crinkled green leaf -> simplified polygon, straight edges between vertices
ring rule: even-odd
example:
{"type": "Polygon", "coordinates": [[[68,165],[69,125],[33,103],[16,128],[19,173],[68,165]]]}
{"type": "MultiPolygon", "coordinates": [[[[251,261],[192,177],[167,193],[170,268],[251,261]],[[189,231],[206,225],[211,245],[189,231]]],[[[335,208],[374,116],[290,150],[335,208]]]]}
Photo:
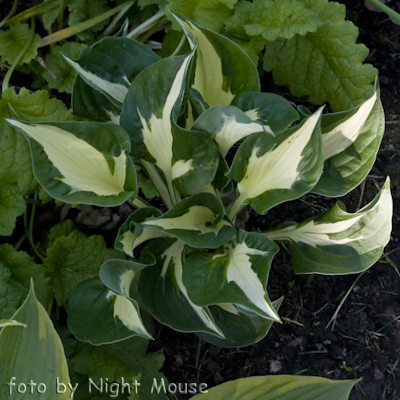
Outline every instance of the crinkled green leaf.
{"type": "Polygon", "coordinates": [[[157,190],[152,182],[145,174],[146,173],[139,171],[141,172],[137,172],[138,180],[138,186],[142,191],[145,198],[149,200],[156,197],[159,197],[159,194],[157,190]]]}
{"type": "Polygon", "coordinates": [[[260,376],[243,378],[227,382],[210,389],[207,394],[198,394],[191,399],[196,400],[259,400],[263,399],[276,400],[348,400],[352,387],[360,380],[352,380],[336,381],[318,377],[289,375],[280,375],[274,376],[260,376]]]}
{"type": "Polygon", "coordinates": [[[0,236],[10,236],[15,228],[16,222],[17,217],[22,215],[26,209],[26,202],[24,198],[20,193],[18,186],[0,182],[0,236]]]}
{"type": "Polygon", "coordinates": [[[258,66],[260,59],[260,53],[264,50],[265,46],[265,40],[260,36],[256,36],[252,37],[248,40],[245,40],[226,34],[228,38],[240,46],[250,57],[255,65],[258,66]]]}
{"type": "Polygon", "coordinates": [[[37,297],[44,307],[47,307],[50,294],[50,280],[47,276],[47,272],[43,265],[39,265],[34,262],[33,258],[29,256],[26,252],[20,251],[16,251],[12,245],[8,244],[0,245],[0,269],[2,267],[3,275],[0,281],[4,283],[3,292],[0,296],[0,317],[9,318],[21,304],[23,299],[27,296],[29,291],[31,278],[33,278],[36,289],[37,297]],[[5,308],[9,310],[4,312],[5,308]]]}
{"type": "MultiPolygon", "coordinates": [[[[0,49],[1,61],[11,64],[15,61],[18,56],[30,39],[31,31],[29,24],[18,23],[13,25],[6,31],[0,29],[0,49]]],[[[22,57],[18,64],[21,65],[25,63],[29,63],[37,54],[38,43],[41,38],[38,34],[35,34],[32,42],[28,49],[22,57]]]]}
{"type": "Polygon", "coordinates": [[[75,225],[73,221],[69,219],[68,219],[63,222],[55,225],[51,228],[47,238],[48,239],[47,248],[51,248],[59,237],[67,236],[75,230],[75,225]]]}
{"type": "Polygon", "coordinates": [[[312,273],[325,274],[348,274],[361,272],[372,266],[381,256],[384,248],[390,239],[392,225],[391,221],[393,208],[389,177],[380,192],[373,201],[354,214],[344,211],[344,205],[340,202],[336,203],[330,210],[323,214],[310,218],[299,224],[286,225],[264,233],[270,239],[278,241],[289,241],[293,265],[295,273],[304,274],[312,273]]]}
{"type": "Polygon", "coordinates": [[[266,40],[273,42],[279,37],[287,39],[291,39],[294,35],[298,34],[303,36],[309,32],[314,32],[324,23],[319,17],[317,12],[307,7],[302,0],[281,0],[277,1],[269,0],[255,0],[252,2],[241,1],[235,9],[235,14],[225,22],[227,31],[237,31],[239,25],[250,36],[256,36],[260,35],[266,40]]]}
{"type": "Polygon", "coordinates": [[[58,8],[60,7],[55,7],[52,9],[47,11],[42,14],[43,25],[46,30],[49,30],[54,22],[55,22],[59,14],[60,9],[58,8]]]}
{"type": "MultiPolygon", "coordinates": [[[[71,0],[66,3],[70,12],[68,20],[68,25],[73,26],[81,22],[88,20],[106,12],[111,9],[107,5],[107,0],[71,0]]],[[[93,38],[93,34],[89,31],[84,31],[80,33],[79,32],[78,37],[83,41],[89,40],[93,38]]],[[[91,28],[91,31],[98,31],[104,28],[108,22],[108,18],[91,28]]]]}
{"type": "Polygon", "coordinates": [[[53,283],[53,291],[58,304],[63,305],[67,304],[72,291],[78,283],[97,276],[101,266],[107,259],[124,259],[124,257],[119,251],[107,248],[103,237],[99,235],[95,235],[88,237],[77,230],[75,230],[67,236],[62,236],[56,239],[52,247],[47,249],[47,257],[44,264],[48,269],[51,274],[53,283]]]}
{"type": "Polygon", "coordinates": [[[47,71],[42,74],[48,83],[50,89],[56,89],[61,93],[71,93],[73,83],[76,73],[74,69],[70,66],[63,56],[62,53],[71,58],[78,58],[82,50],[87,47],[84,43],[67,42],[60,46],[55,46],[52,51],[52,52],[45,56],[45,60],[47,67],[55,76],[53,76],[47,71]]]}
{"type": "MultiPolygon", "coordinates": [[[[137,387],[137,395],[135,395],[134,385],[131,385],[131,396],[127,398],[127,389],[125,389],[123,399],[158,400],[165,400],[164,392],[159,394],[155,391],[151,394],[151,388],[155,378],[159,383],[162,378],[168,386],[168,380],[160,371],[163,365],[165,357],[161,354],[157,352],[147,352],[149,341],[142,338],[135,337],[124,341],[99,347],[92,346],[88,344],[78,344],[74,352],[71,357],[70,369],[72,373],[72,382],[83,382],[78,387],[77,393],[73,400],[88,400],[88,378],[92,379],[98,384],[101,377],[104,383],[107,376],[109,382],[120,382],[123,376],[125,383],[132,383],[136,380],[141,385],[137,387]],[[74,374],[76,378],[74,381],[74,374]]],[[[92,399],[109,399],[111,392],[101,394],[92,385],[92,395],[99,396],[92,399]]]]}
{"type": "MultiPolygon", "coordinates": [[[[225,19],[232,15],[234,7],[238,0],[169,0],[166,10],[171,11],[188,18],[201,26],[212,30],[216,32],[221,32],[223,28],[225,19]]],[[[167,12],[166,14],[173,24],[173,29],[180,29],[179,25],[176,21],[174,17],[167,12]]]]}
{"type": "Polygon", "coordinates": [[[296,96],[309,96],[310,101],[315,104],[321,104],[328,101],[334,111],[338,111],[350,109],[370,97],[373,90],[372,84],[378,71],[370,64],[362,64],[369,52],[365,45],[356,43],[358,35],[358,30],[351,21],[345,21],[346,12],[344,5],[326,0],[302,0],[307,7],[318,13],[319,18],[325,22],[314,32],[309,32],[304,36],[297,35],[288,40],[281,40],[267,44],[264,60],[264,68],[268,71],[272,70],[275,83],[279,85],[289,85],[290,91],[296,96]]]}

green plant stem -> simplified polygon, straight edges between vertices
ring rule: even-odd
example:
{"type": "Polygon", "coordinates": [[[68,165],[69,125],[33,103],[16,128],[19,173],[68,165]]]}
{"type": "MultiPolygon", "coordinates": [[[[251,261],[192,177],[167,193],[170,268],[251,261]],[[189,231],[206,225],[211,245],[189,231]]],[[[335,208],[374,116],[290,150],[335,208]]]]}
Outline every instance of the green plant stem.
{"type": "Polygon", "coordinates": [[[178,54],[184,44],[186,39],[186,35],[184,34],[183,34],[181,39],[177,47],[174,51],[170,56],[170,57],[175,56],[178,54]]]}
{"type": "Polygon", "coordinates": [[[149,29],[142,35],[138,38],[136,39],[139,41],[143,43],[146,43],[151,36],[160,31],[164,29],[165,27],[169,22],[166,17],[165,17],[158,21],[156,25],[149,29]]]}
{"type": "Polygon", "coordinates": [[[144,200],[139,197],[137,197],[133,200],[128,199],[128,202],[132,205],[138,208],[142,208],[149,207],[149,203],[148,205],[144,200]]]}
{"type": "Polygon", "coordinates": [[[18,4],[18,0],[14,0],[13,5],[10,11],[6,16],[0,23],[0,28],[3,27],[3,26],[15,12],[18,4]]]}
{"type": "Polygon", "coordinates": [[[243,206],[244,201],[246,200],[246,196],[244,195],[240,195],[232,204],[228,213],[228,217],[230,218],[233,223],[235,223],[235,222],[237,215],[243,206]]]}
{"type": "Polygon", "coordinates": [[[102,35],[104,37],[110,35],[111,31],[112,32],[116,25],[125,14],[130,8],[133,4],[133,2],[130,2],[132,3],[126,5],[114,18],[107,28],[104,31],[102,35]]]}
{"type": "Polygon", "coordinates": [[[371,4],[372,3],[388,15],[397,21],[400,22],[400,14],[395,11],[378,0],[370,0],[371,4]]]}
{"type": "Polygon", "coordinates": [[[29,48],[33,40],[35,33],[35,22],[34,18],[32,18],[31,23],[31,29],[30,36],[28,41],[23,48],[8,70],[5,76],[4,77],[2,85],[2,90],[3,92],[8,89],[11,76],[19,62],[23,56],[29,48]]]}
{"type": "Polygon", "coordinates": [[[154,165],[145,160],[141,160],[142,163],[145,169],[154,185],[168,209],[172,208],[172,202],[169,193],[168,189],[160,175],[154,165]]]}
{"type": "Polygon", "coordinates": [[[60,0],[52,0],[54,1],[44,2],[25,10],[24,11],[9,19],[7,21],[4,25],[5,27],[9,26],[18,22],[21,22],[37,15],[38,15],[55,8],[59,5],[60,0]]]}
{"type": "MultiPolygon", "coordinates": [[[[25,232],[32,249],[37,256],[44,262],[44,258],[40,253],[37,248],[33,240],[33,235],[32,235],[34,219],[35,215],[36,207],[35,203],[34,205],[33,203],[30,218],[29,225],[28,227],[27,211],[25,212],[24,217],[24,224],[25,232]]],[[[37,192],[35,192],[35,197],[37,197],[37,192]]]]}
{"type": "Polygon", "coordinates": [[[127,36],[128,38],[132,39],[136,39],[141,35],[146,32],[157,24],[158,20],[162,18],[164,15],[164,11],[160,10],[153,16],[131,31],[127,36]]]}
{"type": "Polygon", "coordinates": [[[58,30],[61,30],[63,27],[63,18],[66,5],[66,0],[61,0],[59,6],[58,24],[58,30]]]}
{"type": "Polygon", "coordinates": [[[130,1],[122,4],[100,15],[67,28],[61,30],[43,38],[39,42],[39,47],[43,47],[51,44],[68,38],[84,31],[94,26],[115,14],[125,7],[129,4],[135,1],[130,1]]]}
{"type": "Polygon", "coordinates": [[[17,242],[14,246],[14,248],[16,251],[20,248],[22,244],[25,240],[27,237],[26,233],[25,235],[24,233],[22,236],[17,242]]]}

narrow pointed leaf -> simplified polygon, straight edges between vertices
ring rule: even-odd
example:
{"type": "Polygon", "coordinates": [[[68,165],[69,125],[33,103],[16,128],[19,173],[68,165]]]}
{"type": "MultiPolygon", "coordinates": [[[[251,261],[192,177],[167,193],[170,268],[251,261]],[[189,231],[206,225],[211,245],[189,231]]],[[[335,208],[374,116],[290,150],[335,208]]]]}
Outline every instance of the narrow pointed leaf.
{"type": "Polygon", "coordinates": [[[237,188],[239,196],[231,209],[237,211],[240,205],[247,201],[259,214],[264,214],[272,207],[285,201],[295,199],[312,189],[318,181],[322,172],[323,160],[321,149],[320,116],[322,109],[319,110],[300,124],[279,135],[274,135],[266,133],[256,133],[248,137],[239,148],[228,175],[238,183],[237,188]]]}
{"type": "Polygon", "coordinates": [[[30,144],[34,175],[39,182],[53,198],[70,203],[81,203],[105,206],[116,206],[137,194],[137,181],[135,168],[129,156],[130,148],[129,138],[125,131],[116,124],[92,122],[27,123],[14,120],[6,120],[14,127],[24,133],[30,144]]]}
{"type": "Polygon", "coordinates": [[[206,394],[200,394],[193,397],[192,400],[280,400],[292,400],[296,399],[307,400],[348,400],[351,391],[353,387],[359,380],[351,380],[337,381],[324,378],[308,376],[284,375],[271,376],[260,376],[243,378],[227,382],[210,389],[206,394]]]}
{"type": "MultiPolygon", "coordinates": [[[[78,80],[73,89],[73,105],[74,111],[80,115],[80,109],[83,104],[78,100],[93,93],[90,88],[99,92],[104,96],[116,107],[121,108],[130,84],[140,72],[160,59],[149,47],[141,43],[127,38],[117,37],[106,37],[96,43],[82,52],[77,60],[64,56],[67,61],[77,72],[86,85],[84,85],[78,80]]],[[[109,114],[111,106],[101,105],[103,114],[109,114]]],[[[82,113],[86,114],[84,108],[82,113]]]]}
{"type": "Polygon", "coordinates": [[[261,234],[254,232],[239,231],[236,247],[229,243],[225,245],[223,253],[205,253],[195,252],[189,255],[184,265],[183,281],[193,302],[198,305],[205,306],[223,303],[231,303],[242,306],[264,318],[281,321],[273,307],[266,290],[267,281],[272,260],[280,248],[271,240],[264,240],[261,234]]]}
{"type": "Polygon", "coordinates": [[[155,265],[146,269],[141,272],[139,282],[139,293],[141,301],[149,312],[160,322],[182,332],[206,332],[213,336],[224,337],[219,328],[215,325],[213,318],[207,307],[200,307],[196,305],[189,299],[186,288],[183,283],[182,279],[183,269],[183,255],[185,244],[179,240],[168,238],[154,240],[144,248],[143,252],[148,252],[154,255],[157,261],[155,265]]]}
{"type": "Polygon", "coordinates": [[[172,185],[173,142],[172,121],[176,119],[181,108],[187,69],[193,54],[187,56],[171,57],[160,61],[149,67],[138,76],[131,85],[122,110],[120,122],[129,134],[132,141],[132,155],[139,160],[143,159],[155,164],[164,174],[168,182],[172,185]]]}
{"type": "Polygon", "coordinates": [[[223,206],[217,198],[209,193],[201,193],[182,200],[166,213],[160,217],[145,221],[140,225],[155,228],[178,238],[190,246],[200,248],[216,248],[221,246],[228,242],[236,233],[236,229],[224,216],[223,206]]]}
{"type": "MultiPolygon", "coordinates": [[[[32,382],[41,383],[40,389],[41,393],[35,390],[34,395],[27,395],[33,399],[52,400],[57,390],[56,384],[58,380],[66,385],[71,384],[69,376],[67,363],[62,343],[47,312],[34,295],[33,283],[25,301],[12,318],[26,325],[26,328],[19,326],[5,326],[0,333],[0,377],[1,382],[0,389],[0,398],[5,399],[16,399],[21,398],[21,394],[16,391],[19,383],[27,383],[32,382]],[[27,360],[35,361],[27,364],[27,360]],[[10,386],[6,384],[13,381],[10,386]]],[[[70,399],[71,391],[66,389],[66,393],[57,394],[57,398],[61,400],[70,399]]]]}
{"type": "Polygon", "coordinates": [[[351,110],[339,113],[322,116],[321,125],[323,149],[325,163],[323,173],[317,185],[313,188],[312,192],[330,197],[336,197],[343,196],[356,187],[363,181],[373,166],[385,129],[384,113],[379,96],[379,91],[377,86],[373,95],[359,106],[351,110]]]}
{"type": "MultiPolygon", "coordinates": [[[[207,342],[215,345],[221,347],[229,348],[244,347],[252,345],[260,341],[266,336],[275,321],[257,316],[248,316],[241,313],[238,310],[233,304],[222,304],[209,307],[217,326],[221,329],[226,338],[222,339],[206,333],[196,333],[199,337],[207,342]]],[[[283,296],[272,303],[274,309],[278,310],[283,300],[283,296]]]]}
{"type": "Polygon", "coordinates": [[[183,17],[173,14],[180,25],[182,26],[192,48],[197,46],[194,73],[194,80],[192,87],[202,95],[203,99],[209,106],[218,105],[229,106],[237,94],[249,91],[260,92],[260,86],[257,69],[250,57],[235,43],[223,36],[208,29],[202,28],[183,17]]]}
{"type": "Polygon", "coordinates": [[[392,227],[392,201],[389,177],[380,192],[373,201],[356,213],[352,214],[344,211],[341,202],[336,203],[329,211],[322,215],[308,219],[300,224],[288,226],[284,228],[268,231],[263,234],[273,240],[290,242],[290,249],[294,269],[296,273],[343,274],[357,273],[365,270],[372,266],[380,257],[386,244],[389,240],[392,227]]]}
{"type": "Polygon", "coordinates": [[[117,342],[135,336],[140,336],[148,339],[152,338],[144,326],[140,316],[138,303],[130,295],[130,289],[133,281],[142,269],[152,264],[147,257],[147,264],[140,264],[132,261],[110,260],[103,264],[100,274],[101,280],[97,278],[90,279],[80,283],[74,290],[71,296],[69,307],[68,326],[71,331],[79,340],[89,342],[94,345],[98,345],[117,342]]]}

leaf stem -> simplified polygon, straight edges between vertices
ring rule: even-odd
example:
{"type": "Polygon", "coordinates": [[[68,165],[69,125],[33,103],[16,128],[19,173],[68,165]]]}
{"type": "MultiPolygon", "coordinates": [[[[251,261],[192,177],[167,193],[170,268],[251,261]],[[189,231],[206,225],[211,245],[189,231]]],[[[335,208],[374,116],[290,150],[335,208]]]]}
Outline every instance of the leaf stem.
{"type": "Polygon", "coordinates": [[[186,36],[187,35],[183,34],[181,39],[178,45],[174,51],[170,56],[171,57],[176,56],[179,52],[183,46],[185,42],[186,38],[186,36]]]}
{"type": "Polygon", "coordinates": [[[137,197],[133,200],[128,199],[128,202],[132,205],[138,208],[142,208],[149,207],[149,206],[144,200],[139,197],[137,197]]]}
{"type": "Polygon", "coordinates": [[[247,197],[245,194],[241,194],[232,204],[228,213],[228,217],[230,218],[233,223],[235,223],[235,222],[237,215],[243,206],[243,204],[247,197]]]}
{"type": "MultiPolygon", "coordinates": [[[[40,253],[37,248],[34,242],[32,233],[33,229],[34,217],[35,217],[36,205],[34,204],[33,203],[32,207],[30,219],[29,223],[29,227],[28,224],[27,211],[25,212],[24,217],[24,224],[25,232],[32,249],[37,256],[44,262],[44,258],[40,253]]],[[[35,192],[35,199],[37,199],[37,192],[35,192]]]]}
{"type": "Polygon", "coordinates": [[[108,36],[112,32],[116,25],[125,14],[130,8],[134,3],[132,1],[131,3],[126,5],[114,18],[112,21],[104,31],[102,34],[102,37],[108,36]]]}
{"type": "Polygon", "coordinates": [[[117,13],[129,4],[134,2],[133,0],[132,1],[126,2],[100,15],[67,28],[61,30],[43,38],[39,42],[39,47],[43,47],[51,44],[68,38],[84,31],[96,25],[106,19],[117,13]]]}
{"type": "Polygon", "coordinates": [[[163,179],[162,179],[155,166],[149,162],[144,160],[140,160],[143,165],[155,187],[159,193],[161,197],[168,209],[172,208],[172,203],[168,189],[163,179]]]}
{"type": "Polygon", "coordinates": [[[9,19],[15,12],[18,4],[18,0],[14,0],[13,5],[10,11],[6,16],[0,23],[0,28],[4,26],[9,19]]]}
{"type": "Polygon", "coordinates": [[[395,11],[378,0],[370,0],[371,4],[372,3],[384,12],[395,20],[399,22],[400,22],[400,14],[395,11]]]}
{"type": "Polygon", "coordinates": [[[157,24],[158,20],[162,18],[164,15],[164,11],[160,9],[157,13],[147,20],[138,26],[129,33],[128,33],[127,37],[131,39],[136,39],[141,35],[146,32],[157,24]]]}
{"type": "Polygon", "coordinates": [[[58,30],[62,30],[63,26],[63,18],[66,5],[66,0],[60,0],[59,8],[58,23],[58,30]]]}
{"type": "Polygon", "coordinates": [[[35,21],[33,17],[31,20],[31,30],[29,39],[8,70],[5,76],[4,77],[2,84],[2,92],[3,92],[8,89],[9,85],[9,82],[13,72],[20,61],[29,48],[33,40],[35,33],[35,21]]]}

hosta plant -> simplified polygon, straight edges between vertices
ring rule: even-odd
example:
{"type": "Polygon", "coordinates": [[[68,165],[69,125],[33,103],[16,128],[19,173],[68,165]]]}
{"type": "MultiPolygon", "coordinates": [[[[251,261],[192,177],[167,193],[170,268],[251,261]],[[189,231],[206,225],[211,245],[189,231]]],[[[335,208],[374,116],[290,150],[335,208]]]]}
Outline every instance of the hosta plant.
{"type": "Polygon", "coordinates": [[[271,263],[279,250],[279,243],[288,242],[295,273],[350,274],[366,270],[378,260],[390,236],[392,205],[388,178],[374,201],[355,213],[347,213],[340,201],[328,211],[297,224],[289,221],[267,232],[247,231],[236,227],[238,214],[248,205],[261,216],[280,203],[296,199],[308,193],[339,197],[351,191],[365,179],[374,162],[384,130],[384,117],[376,81],[373,96],[353,109],[333,114],[324,113],[323,106],[313,113],[300,107],[298,112],[286,99],[274,94],[261,92],[258,72],[250,57],[236,44],[225,37],[176,15],[192,50],[187,54],[162,59],[146,46],[124,36],[123,30],[114,37],[107,37],[82,51],[78,59],[65,58],[78,73],[73,86],[72,101],[74,113],[86,120],[63,122],[30,122],[8,119],[9,123],[24,134],[29,142],[35,177],[52,198],[65,202],[113,207],[128,201],[137,208],[122,225],[114,245],[128,256],[128,260],[108,260],[103,264],[98,278],[84,280],[76,286],[69,301],[68,327],[78,339],[98,345],[120,341],[136,335],[151,339],[140,315],[147,312],[160,322],[182,332],[193,332],[208,342],[227,347],[247,346],[264,338],[273,322],[280,322],[278,310],[283,298],[271,301],[266,290],[271,263]],[[160,201],[143,198],[152,191],[158,194],[160,201]]]}

